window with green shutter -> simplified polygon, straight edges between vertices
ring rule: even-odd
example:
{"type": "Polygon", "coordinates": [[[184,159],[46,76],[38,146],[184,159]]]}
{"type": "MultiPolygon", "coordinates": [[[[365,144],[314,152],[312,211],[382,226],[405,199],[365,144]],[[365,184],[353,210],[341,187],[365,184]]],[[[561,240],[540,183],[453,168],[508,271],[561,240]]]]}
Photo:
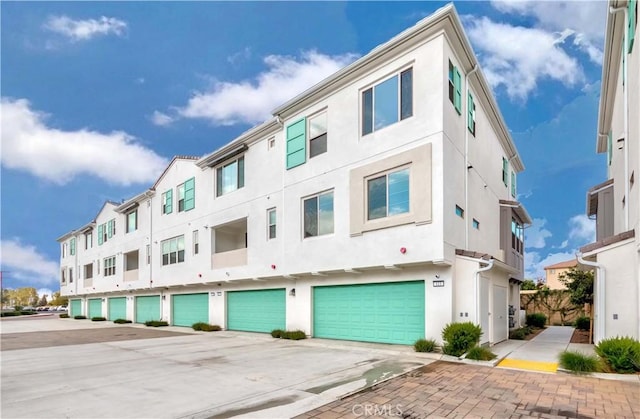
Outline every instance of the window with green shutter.
{"type": "Polygon", "coordinates": [[[511,174],[511,194],[513,198],[516,198],[516,176],[515,172],[512,171],[511,174]]]}
{"type": "Polygon", "coordinates": [[[627,35],[628,41],[628,45],[627,52],[631,53],[633,47],[636,29],[637,21],[637,0],[629,0],[627,4],[628,6],[628,11],[627,15],[628,21],[628,26],[627,30],[628,36],[627,35]]]}
{"type": "Polygon", "coordinates": [[[454,76],[454,85],[455,89],[454,106],[459,115],[460,113],[461,115],[461,75],[458,69],[456,68],[455,67],[454,76]]]}
{"type": "Polygon", "coordinates": [[[507,159],[503,157],[502,177],[503,182],[505,186],[508,186],[509,179],[508,175],[509,171],[509,164],[507,159]]]}
{"type": "Polygon", "coordinates": [[[168,214],[172,213],[172,190],[170,189],[168,190],[162,194],[162,214],[168,214]]]}
{"type": "Polygon", "coordinates": [[[70,255],[75,255],[76,249],[76,239],[74,238],[73,237],[70,241],[70,255]]]}
{"type": "Polygon", "coordinates": [[[476,129],[475,110],[475,105],[472,94],[469,91],[468,96],[468,128],[471,133],[475,136],[476,129]]]}
{"type": "Polygon", "coordinates": [[[194,177],[187,180],[184,184],[184,211],[189,211],[195,207],[195,179],[194,177]]]}
{"type": "Polygon", "coordinates": [[[98,226],[98,245],[102,245],[104,241],[104,234],[105,224],[101,224],[99,225],[98,226]]]}
{"type": "Polygon", "coordinates": [[[306,117],[294,123],[289,125],[286,130],[286,169],[290,169],[306,163],[306,117]]]}
{"type": "Polygon", "coordinates": [[[107,224],[107,237],[111,239],[114,233],[114,224],[116,223],[112,222],[115,220],[109,220],[107,224]]]}

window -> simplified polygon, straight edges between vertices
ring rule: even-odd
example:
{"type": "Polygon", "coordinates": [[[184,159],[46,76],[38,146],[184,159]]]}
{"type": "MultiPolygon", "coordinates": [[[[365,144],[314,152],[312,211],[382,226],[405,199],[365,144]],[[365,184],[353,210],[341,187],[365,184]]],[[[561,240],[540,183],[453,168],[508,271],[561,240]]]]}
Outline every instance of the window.
{"type": "Polygon", "coordinates": [[[611,165],[612,161],[612,154],[613,156],[612,147],[612,133],[613,132],[609,131],[607,139],[607,153],[608,165],[611,165]]]}
{"type": "Polygon", "coordinates": [[[88,264],[84,265],[84,278],[87,279],[92,279],[93,277],[93,263],[88,264]]]}
{"type": "Polygon", "coordinates": [[[73,283],[73,268],[69,268],[69,283],[73,283]]]}
{"type": "Polygon", "coordinates": [[[367,215],[367,220],[372,220],[409,212],[410,208],[409,185],[409,167],[399,170],[387,173],[381,176],[377,176],[367,181],[367,206],[368,210],[367,215]]]}
{"type": "Polygon", "coordinates": [[[62,284],[66,283],[66,269],[62,268],[64,269],[61,269],[61,282],[62,284]]]}
{"type": "Polygon", "coordinates": [[[271,138],[267,141],[268,149],[270,150],[275,148],[275,138],[271,138]]]}
{"type": "Polygon", "coordinates": [[[331,191],[308,198],[303,201],[304,217],[304,238],[334,233],[334,227],[333,190],[331,191]]]}
{"type": "Polygon", "coordinates": [[[240,157],[240,158],[223,166],[217,168],[216,182],[216,196],[220,196],[244,187],[244,157],[240,157]]]}
{"type": "Polygon", "coordinates": [[[71,256],[75,255],[76,251],[76,239],[74,238],[73,237],[70,241],[70,254],[71,256]]]}
{"type": "Polygon", "coordinates": [[[63,258],[67,256],[66,255],[67,243],[63,243],[61,246],[61,250],[62,256],[63,258]]]}
{"type": "Polygon", "coordinates": [[[550,274],[555,274],[555,270],[553,269],[551,269],[550,272],[550,274]]]}
{"type": "Polygon", "coordinates": [[[319,114],[308,118],[309,142],[309,157],[311,158],[324,153],[327,151],[327,112],[323,112],[319,114]]]}
{"type": "Polygon", "coordinates": [[[184,262],[184,236],[180,236],[174,238],[162,241],[161,245],[162,251],[162,265],[176,264],[177,263],[184,262]]]}
{"type": "Polygon", "coordinates": [[[502,180],[505,186],[508,186],[509,178],[508,179],[509,167],[509,163],[507,159],[503,157],[502,172],[502,180]]]}
{"type": "Polygon", "coordinates": [[[524,240],[524,228],[522,224],[514,218],[512,218],[512,248],[522,255],[524,248],[523,244],[524,240]]]}
{"type": "Polygon", "coordinates": [[[183,212],[184,210],[185,190],[185,186],[184,184],[180,184],[177,188],[178,202],[178,212],[183,212]]]}
{"type": "Polygon", "coordinates": [[[516,176],[515,172],[511,171],[511,196],[514,198],[516,198],[517,193],[516,192],[516,176]]]}
{"type": "Polygon", "coordinates": [[[478,220],[474,219],[473,218],[472,223],[473,228],[479,230],[480,222],[478,220]]]}
{"type": "Polygon", "coordinates": [[[92,247],[92,232],[89,232],[85,233],[85,249],[93,248],[92,247]]]}
{"type": "Polygon", "coordinates": [[[162,194],[162,214],[168,214],[172,213],[172,203],[173,205],[172,193],[172,189],[168,190],[162,194]]]}
{"type": "Polygon", "coordinates": [[[456,205],[455,210],[456,215],[462,218],[464,218],[464,211],[460,206],[456,205]]]}
{"type": "Polygon", "coordinates": [[[268,228],[267,235],[268,239],[275,239],[276,237],[276,210],[274,207],[273,209],[269,209],[267,212],[267,224],[268,228]]]}
{"type": "Polygon", "coordinates": [[[116,259],[115,255],[110,257],[106,258],[105,257],[103,265],[104,271],[104,276],[110,276],[115,275],[116,265],[116,259]]]}
{"type": "Polygon", "coordinates": [[[473,97],[469,91],[468,98],[468,128],[472,135],[475,136],[476,130],[476,123],[475,104],[473,98],[473,97]]]}
{"type": "Polygon", "coordinates": [[[412,68],[410,68],[362,92],[362,136],[412,116],[413,109],[412,86],[412,68]]]}
{"type": "Polygon", "coordinates": [[[454,107],[459,114],[461,114],[461,75],[458,69],[449,60],[449,98],[454,107]]]}
{"type": "Polygon", "coordinates": [[[192,233],[193,249],[193,254],[196,255],[199,253],[199,243],[198,230],[194,230],[192,233]]]}
{"type": "Polygon", "coordinates": [[[152,245],[148,244],[146,246],[146,258],[147,264],[150,264],[151,262],[151,246],[152,245]]]}
{"type": "Polygon", "coordinates": [[[137,230],[137,210],[134,210],[126,215],[127,219],[126,229],[126,233],[129,233],[134,231],[137,230]]]}

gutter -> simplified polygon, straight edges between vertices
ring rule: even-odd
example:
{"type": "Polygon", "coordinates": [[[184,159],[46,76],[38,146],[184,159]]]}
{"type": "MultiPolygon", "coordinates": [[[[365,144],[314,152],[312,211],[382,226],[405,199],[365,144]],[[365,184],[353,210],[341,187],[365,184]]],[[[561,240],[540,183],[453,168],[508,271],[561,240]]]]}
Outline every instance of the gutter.
{"type": "Polygon", "coordinates": [[[592,267],[597,268],[595,297],[596,297],[595,305],[597,316],[595,320],[596,327],[594,333],[594,343],[596,344],[605,337],[605,320],[606,316],[604,307],[605,299],[605,290],[604,288],[606,271],[604,265],[600,263],[588,261],[583,259],[583,254],[580,252],[576,252],[576,257],[579,263],[592,267]]]}

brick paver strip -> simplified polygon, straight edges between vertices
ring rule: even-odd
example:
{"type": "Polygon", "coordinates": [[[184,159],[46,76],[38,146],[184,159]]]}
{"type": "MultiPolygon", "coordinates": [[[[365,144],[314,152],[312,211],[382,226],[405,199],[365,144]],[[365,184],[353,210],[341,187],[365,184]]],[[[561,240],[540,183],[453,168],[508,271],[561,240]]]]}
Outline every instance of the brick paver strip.
{"type": "Polygon", "coordinates": [[[548,374],[437,361],[406,374],[304,414],[298,418],[346,418],[363,417],[416,419],[421,418],[517,418],[524,417],[596,419],[605,418],[640,418],[640,382],[621,382],[581,376],[548,374]]]}
{"type": "Polygon", "coordinates": [[[184,336],[189,333],[168,331],[155,328],[142,329],[144,328],[123,326],[118,327],[87,329],[54,331],[15,333],[2,334],[1,341],[1,351],[11,350],[82,344],[155,338],[165,337],[184,336]]]}

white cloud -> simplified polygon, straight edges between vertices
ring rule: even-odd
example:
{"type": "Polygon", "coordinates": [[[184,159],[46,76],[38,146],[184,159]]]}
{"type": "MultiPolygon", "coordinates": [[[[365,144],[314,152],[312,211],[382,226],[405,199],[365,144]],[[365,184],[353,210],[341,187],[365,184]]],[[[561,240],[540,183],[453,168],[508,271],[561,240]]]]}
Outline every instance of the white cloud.
{"type": "Polygon", "coordinates": [[[594,242],[596,237],[596,225],[595,220],[589,219],[585,214],[580,214],[572,217],[569,221],[570,230],[569,235],[569,239],[580,241],[582,245],[589,243],[594,242]]]}
{"type": "Polygon", "coordinates": [[[473,42],[474,47],[478,49],[484,72],[489,82],[493,87],[504,86],[509,97],[513,100],[526,100],[529,94],[536,89],[538,81],[542,79],[550,79],[571,86],[583,80],[584,76],[581,68],[577,60],[566,53],[559,45],[568,37],[567,33],[552,33],[542,29],[513,26],[503,23],[496,23],[486,17],[478,18],[466,16],[464,20],[470,37],[473,42]]]}
{"type": "Polygon", "coordinates": [[[167,160],[141,144],[125,132],[117,131],[105,134],[83,128],[72,132],[49,127],[45,124],[46,114],[30,109],[30,103],[25,99],[2,98],[0,105],[1,144],[2,148],[1,163],[5,168],[26,171],[35,176],[60,184],[65,184],[78,175],[91,175],[113,184],[126,185],[145,182],[153,182],[166,166],[167,160]]]}
{"type": "Polygon", "coordinates": [[[50,16],[44,24],[43,27],[48,30],[64,36],[75,42],[88,40],[97,36],[103,36],[111,34],[119,36],[123,36],[127,28],[127,23],[121,20],[111,17],[107,17],[103,16],[98,19],[75,20],[63,15],[64,16],[50,16]]]}
{"type": "Polygon", "coordinates": [[[51,289],[47,288],[41,288],[37,289],[37,291],[39,298],[41,298],[44,296],[48,297],[47,298],[47,301],[51,301],[53,293],[53,292],[51,289]]]}
{"type": "Polygon", "coordinates": [[[552,237],[552,233],[548,230],[544,228],[545,224],[547,223],[547,219],[541,219],[537,218],[533,220],[532,225],[525,230],[525,243],[527,248],[544,248],[546,245],[546,238],[552,237]]]}
{"type": "Polygon", "coordinates": [[[269,119],[270,113],[275,107],[284,103],[355,60],[357,56],[353,54],[330,56],[312,50],[303,52],[300,59],[287,56],[271,55],[264,58],[267,70],[257,75],[254,80],[245,80],[237,82],[216,81],[210,91],[193,93],[186,106],[176,108],[176,117],[205,119],[216,125],[232,125],[238,123],[256,124],[269,119]]]}
{"type": "Polygon", "coordinates": [[[545,274],[544,267],[567,260],[575,259],[575,252],[565,252],[551,253],[542,258],[538,252],[529,252],[525,254],[525,277],[529,279],[534,279],[545,278],[545,274]]]}
{"type": "Polygon", "coordinates": [[[4,272],[9,271],[11,278],[24,283],[24,286],[33,286],[34,284],[43,286],[52,285],[56,285],[58,281],[58,271],[59,267],[58,263],[50,260],[33,246],[24,244],[18,239],[0,240],[0,263],[4,272]]]}
{"type": "Polygon", "coordinates": [[[492,5],[501,12],[534,17],[537,21],[536,26],[546,30],[563,32],[569,29],[574,37],[573,41],[574,45],[587,54],[592,62],[602,64],[602,52],[601,47],[603,43],[607,9],[607,2],[603,1],[541,1],[537,0],[499,1],[493,0],[492,5]]]}
{"type": "Polygon", "coordinates": [[[251,56],[251,49],[248,47],[246,47],[241,50],[227,57],[227,60],[230,64],[235,65],[243,61],[244,61],[248,60],[251,56]]]}
{"type": "Polygon", "coordinates": [[[154,112],[150,118],[153,124],[160,126],[167,126],[173,123],[175,119],[175,118],[168,115],[162,112],[157,111],[154,111],[154,112]]]}

